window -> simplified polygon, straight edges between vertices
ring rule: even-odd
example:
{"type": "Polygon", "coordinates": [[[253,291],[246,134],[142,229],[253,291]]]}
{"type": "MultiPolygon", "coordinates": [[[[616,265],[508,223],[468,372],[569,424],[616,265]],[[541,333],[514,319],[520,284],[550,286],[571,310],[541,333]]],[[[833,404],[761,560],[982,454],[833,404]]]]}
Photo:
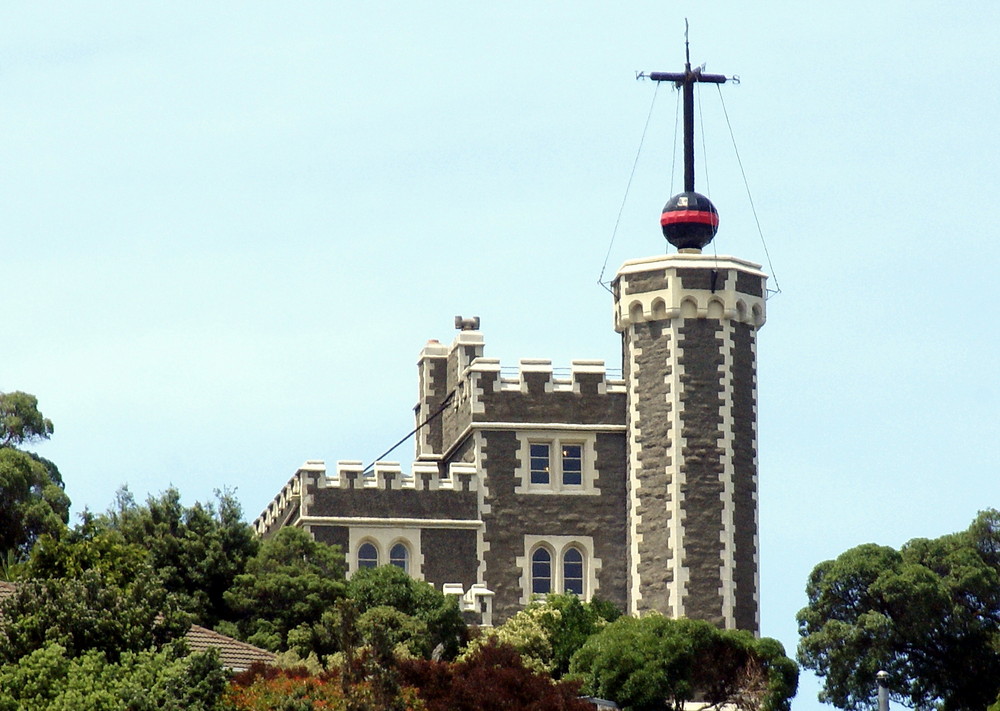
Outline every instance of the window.
{"type": "Polygon", "coordinates": [[[530,443],[530,480],[531,484],[541,484],[545,485],[550,483],[550,446],[548,443],[530,443]]]}
{"type": "Polygon", "coordinates": [[[379,556],[378,551],[374,544],[367,542],[361,545],[358,550],[358,568],[374,568],[379,566],[379,556]]]}
{"type": "Polygon", "coordinates": [[[582,446],[578,444],[564,444],[561,448],[561,460],[562,482],[564,486],[578,486],[582,484],[582,446]]]}
{"type": "Polygon", "coordinates": [[[556,491],[566,487],[581,487],[583,483],[583,445],[577,442],[562,442],[558,439],[545,442],[533,441],[529,443],[529,482],[532,487],[546,487],[556,491]]]}
{"type": "Polygon", "coordinates": [[[402,569],[404,572],[408,572],[409,564],[409,552],[406,546],[402,543],[397,543],[390,548],[389,560],[390,564],[402,569]]]}
{"type": "Polygon", "coordinates": [[[599,575],[602,568],[602,560],[595,556],[594,541],[591,536],[578,535],[524,534],[524,553],[515,558],[520,574],[521,605],[529,604],[533,596],[543,596],[555,593],[576,595],[583,600],[590,600],[599,590],[599,575]]]}
{"type": "Polygon", "coordinates": [[[545,547],[539,547],[533,553],[531,557],[531,590],[533,594],[547,594],[551,592],[552,588],[552,575],[551,554],[545,547]]]}
{"type": "Polygon", "coordinates": [[[563,575],[563,590],[564,592],[582,596],[584,591],[584,560],[583,555],[579,549],[575,547],[570,547],[564,552],[562,565],[563,575]]]}

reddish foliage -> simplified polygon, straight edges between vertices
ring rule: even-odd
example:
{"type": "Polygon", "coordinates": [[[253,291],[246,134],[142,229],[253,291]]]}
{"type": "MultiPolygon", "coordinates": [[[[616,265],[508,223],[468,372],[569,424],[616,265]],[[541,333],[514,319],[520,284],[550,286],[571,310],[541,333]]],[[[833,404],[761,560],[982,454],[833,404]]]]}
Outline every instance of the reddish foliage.
{"type": "Polygon", "coordinates": [[[499,645],[494,642],[483,647],[469,660],[453,663],[418,660],[400,662],[400,679],[403,685],[416,688],[428,711],[593,711],[593,706],[578,698],[578,685],[566,682],[554,682],[546,675],[541,675],[524,668],[517,652],[507,645],[499,645]]]}

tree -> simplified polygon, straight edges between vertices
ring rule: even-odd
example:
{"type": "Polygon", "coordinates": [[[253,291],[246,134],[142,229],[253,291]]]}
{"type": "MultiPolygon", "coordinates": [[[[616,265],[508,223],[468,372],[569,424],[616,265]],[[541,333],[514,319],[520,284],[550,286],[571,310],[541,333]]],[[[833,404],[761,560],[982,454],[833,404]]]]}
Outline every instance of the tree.
{"type": "Polygon", "coordinates": [[[479,636],[472,639],[462,654],[458,657],[458,661],[465,661],[474,657],[482,649],[487,646],[506,646],[516,651],[523,667],[535,673],[551,674],[555,666],[553,650],[552,631],[558,624],[561,615],[560,611],[544,604],[532,604],[520,611],[498,627],[481,630],[479,636]]]}
{"type": "Polygon", "coordinates": [[[36,539],[44,533],[58,534],[68,522],[70,502],[64,491],[61,476],[54,464],[36,454],[16,449],[25,444],[47,439],[53,431],[53,424],[38,411],[36,397],[22,392],[0,393],[0,553],[3,557],[5,570],[24,559],[36,539]]]}
{"type": "Polygon", "coordinates": [[[570,678],[582,679],[584,693],[614,700],[627,711],[659,711],[665,708],[682,709],[686,702],[698,700],[711,704],[731,703],[742,709],[762,709],[768,711],[788,711],[797,687],[798,669],[777,641],[767,638],[758,639],[748,632],[739,630],[720,630],[705,621],[684,619],[674,620],[658,614],[651,614],[641,618],[621,617],[590,638],[572,658],[570,678]]]}
{"type": "Polygon", "coordinates": [[[354,573],[347,585],[347,594],[354,602],[363,618],[369,610],[379,607],[391,607],[423,623],[429,636],[428,648],[432,650],[440,646],[441,656],[446,659],[453,659],[467,635],[467,627],[463,620],[455,598],[446,596],[428,583],[411,578],[407,573],[397,566],[388,565],[375,568],[363,568],[354,573]]]}
{"type": "Polygon", "coordinates": [[[8,393],[0,393],[0,448],[17,448],[27,442],[32,442],[48,439],[53,432],[53,423],[39,412],[36,397],[27,393],[17,391],[8,393]]]}
{"type": "Polygon", "coordinates": [[[217,492],[217,504],[197,502],[189,507],[182,506],[178,489],[170,488],[156,497],[150,496],[144,505],[138,505],[129,491],[124,488],[117,493],[114,507],[94,522],[95,527],[117,531],[126,543],[140,546],[148,551],[149,564],[156,570],[166,590],[175,595],[181,608],[193,615],[197,623],[213,628],[222,620],[232,619],[235,615],[226,602],[225,595],[239,575],[243,574],[250,559],[258,553],[259,543],[250,526],[242,520],[242,509],[233,495],[227,492],[217,492]]]}
{"type": "Polygon", "coordinates": [[[401,683],[415,688],[428,711],[594,711],[589,703],[578,698],[578,684],[570,682],[553,682],[548,675],[534,672],[524,666],[518,653],[512,647],[491,641],[466,659],[452,663],[426,660],[404,660],[399,663],[401,683]]]}
{"type": "MultiPolygon", "coordinates": [[[[236,631],[250,643],[276,651],[288,649],[290,632],[301,627],[304,633],[298,639],[309,638],[319,643],[330,638],[323,633],[324,624],[328,626],[335,602],[344,596],[344,559],[337,548],[315,541],[301,528],[285,527],[262,543],[256,555],[247,561],[245,572],[237,576],[230,590],[224,594],[225,601],[237,616],[236,631]],[[325,621],[323,613],[329,613],[325,621]]],[[[310,652],[328,654],[337,650],[328,646],[324,648],[306,648],[298,650],[303,657],[310,652]]]]}
{"type": "Polygon", "coordinates": [[[820,699],[850,711],[876,707],[875,673],[888,671],[890,696],[896,701],[920,709],[951,709],[986,708],[1000,693],[1000,511],[988,510],[980,513],[968,530],[934,539],[912,539],[899,550],[872,544],[861,545],[815,567],[807,583],[808,605],[798,613],[800,640],[798,654],[800,662],[824,678],[820,699]]]}
{"type": "Polygon", "coordinates": [[[577,595],[567,594],[549,594],[543,602],[534,602],[530,606],[542,604],[559,612],[559,616],[547,618],[549,634],[552,646],[552,674],[556,679],[568,672],[572,656],[590,637],[621,616],[622,612],[613,603],[597,598],[583,603],[577,595]]]}
{"type": "Polygon", "coordinates": [[[623,614],[612,603],[598,599],[583,603],[575,594],[549,594],[543,599],[536,600],[498,627],[481,630],[481,635],[471,641],[461,658],[465,658],[492,639],[511,646],[519,653],[523,664],[531,670],[548,673],[558,680],[568,671],[572,655],[594,634],[623,614]]]}
{"type": "Polygon", "coordinates": [[[172,644],[158,651],[127,652],[113,663],[99,650],[89,650],[78,656],[71,656],[63,646],[52,642],[13,663],[0,666],[0,711],[20,711],[24,709],[46,709],[50,711],[67,711],[78,709],[99,709],[109,711],[223,711],[220,703],[226,684],[226,676],[214,650],[188,655],[183,643],[172,644]]]}
{"type": "Polygon", "coordinates": [[[29,579],[19,582],[15,593],[0,603],[0,663],[16,663],[22,658],[53,643],[60,645],[66,656],[76,657],[90,650],[99,650],[110,662],[116,662],[122,654],[131,651],[137,652],[156,647],[183,635],[188,627],[185,617],[177,612],[152,574],[148,572],[140,575],[128,585],[122,586],[110,581],[98,570],[85,570],[78,578],[29,579]]]}

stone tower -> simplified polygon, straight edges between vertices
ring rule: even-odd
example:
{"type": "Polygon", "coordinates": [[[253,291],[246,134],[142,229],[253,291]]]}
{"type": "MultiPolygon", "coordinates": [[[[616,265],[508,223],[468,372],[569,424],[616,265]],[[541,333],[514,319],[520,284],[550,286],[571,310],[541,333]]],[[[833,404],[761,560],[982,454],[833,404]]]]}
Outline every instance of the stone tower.
{"type": "Polygon", "coordinates": [[[728,256],[702,255],[702,249],[715,237],[720,219],[713,203],[694,189],[693,89],[696,83],[725,83],[729,78],[691,69],[689,52],[683,73],[650,73],[650,80],[671,82],[684,93],[685,191],[669,199],[661,215],[662,234],[680,253],[625,262],[614,279],[615,327],[623,337],[623,369],[627,390],[626,434],[628,503],[627,596],[630,613],[657,610],[671,616],[704,619],[722,627],[759,632],[757,488],[756,377],[756,331],[765,323],[765,276],[759,265],[728,256]]]}
{"type": "Polygon", "coordinates": [[[707,256],[691,252],[628,261],[620,268],[614,283],[616,329],[623,337],[623,372],[627,387],[628,526],[628,567],[627,594],[630,613],[657,610],[671,616],[703,619],[727,628],[759,630],[758,593],[756,382],[756,331],[765,322],[765,276],[756,264],[727,256],[707,256]]]}

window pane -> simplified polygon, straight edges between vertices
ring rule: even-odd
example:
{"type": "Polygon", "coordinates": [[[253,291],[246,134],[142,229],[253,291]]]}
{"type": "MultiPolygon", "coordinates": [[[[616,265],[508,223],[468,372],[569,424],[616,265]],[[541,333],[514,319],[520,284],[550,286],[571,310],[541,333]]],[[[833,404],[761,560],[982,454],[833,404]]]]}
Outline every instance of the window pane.
{"type": "Polygon", "coordinates": [[[551,592],[551,556],[547,550],[543,548],[539,548],[532,555],[532,592],[535,594],[547,594],[551,592]]]}
{"type": "Polygon", "coordinates": [[[562,480],[564,485],[582,485],[582,445],[562,445],[562,480]]]}
{"type": "Polygon", "coordinates": [[[401,543],[396,543],[390,551],[390,564],[400,568],[405,572],[408,572],[408,566],[409,552],[405,545],[401,543]]]}
{"type": "Polygon", "coordinates": [[[550,452],[550,445],[546,443],[532,443],[530,446],[530,483],[535,484],[548,484],[550,481],[549,474],[550,452]]]}
{"type": "Polygon", "coordinates": [[[564,592],[583,596],[584,580],[584,572],[583,555],[577,548],[569,548],[565,553],[563,557],[563,574],[564,592]]]}
{"type": "Polygon", "coordinates": [[[378,566],[378,552],[374,545],[370,543],[364,543],[359,547],[358,554],[358,568],[373,568],[378,566]]]}

